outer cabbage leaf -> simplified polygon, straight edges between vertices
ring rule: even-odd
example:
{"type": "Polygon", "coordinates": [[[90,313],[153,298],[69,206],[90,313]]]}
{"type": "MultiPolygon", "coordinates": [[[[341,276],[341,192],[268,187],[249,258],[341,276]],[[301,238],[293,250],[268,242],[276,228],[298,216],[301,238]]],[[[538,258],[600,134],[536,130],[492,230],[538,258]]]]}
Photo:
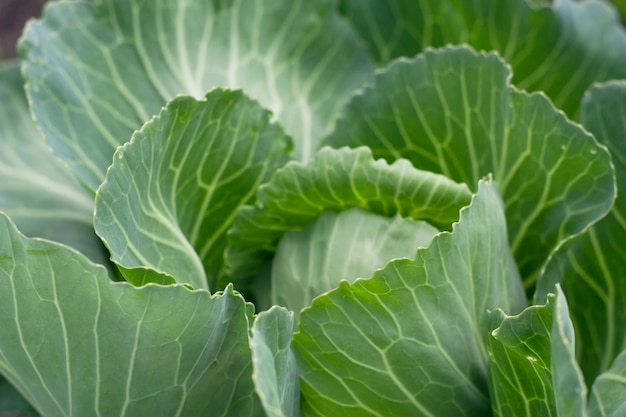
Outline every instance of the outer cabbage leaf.
{"type": "Polygon", "coordinates": [[[488,340],[490,355],[490,390],[494,414],[501,417],[514,416],[538,417],[542,416],[581,417],[586,416],[586,402],[587,390],[582,373],[575,359],[575,345],[574,330],[570,319],[566,299],[558,285],[555,294],[548,295],[546,304],[542,306],[535,305],[526,309],[518,316],[508,317],[502,312],[498,311],[500,317],[488,340]]]}
{"type": "Polygon", "coordinates": [[[565,239],[577,234],[604,215],[611,208],[615,192],[614,175],[608,151],[578,125],[569,121],[541,94],[526,94],[509,85],[511,74],[509,67],[494,53],[477,53],[466,47],[449,47],[438,50],[430,50],[414,59],[396,62],[377,76],[374,85],[353,98],[327,143],[333,146],[369,146],[377,158],[382,157],[390,161],[401,157],[410,160],[415,167],[443,174],[455,181],[464,182],[473,188],[480,178],[491,173],[500,186],[505,205],[511,247],[527,286],[532,286],[539,270],[549,254],[565,239]]]}
{"type": "Polygon", "coordinates": [[[480,50],[497,50],[514,69],[513,83],[521,88],[531,91],[544,91],[558,107],[572,117],[578,112],[581,97],[593,82],[626,77],[626,33],[613,9],[603,1],[591,0],[582,1],[562,0],[551,1],[533,0],[441,0],[436,2],[428,0],[341,0],[341,10],[364,40],[373,58],[381,65],[387,65],[392,59],[402,56],[413,56],[427,47],[439,47],[450,44],[466,43],[480,50]]]}
{"type": "Polygon", "coordinates": [[[458,210],[469,202],[471,195],[467,185],[455,183],[444,176],[414,169],[408,161],[399,160],[390,165],[383,160],[374,160],[370,150],[364,147],[357,149],[321,149],[309,164],[293,162],[278,170],[269,182],[259,188],[256,205],[242,207],[235,216],[233,228],[229,232],[229,244],[226,250],[225,259],[228,275],[237,279],[248,277],[270,259],[279,241],[288,231],[300,229],[311,223],[325,210],[340,211],[355,207],[361,207],[371,212],[391,217],[397,214],[409,218],[426,221],[441,229],[449,229],[451,224],[458,219],[458,210]]]}
{"type": "Polygon", "coordinates": [[[227,231],[238,207],[253,200],[259,184],[268,179],[275,169],[285,164],[290,146],[289,139],[278,125],[270,122],[270,113],[238,91],[216,89],[207,94],[204,102],[182,96],[171,101],[161,112],[134,135],[131,141],[116,151],[113,164],[96,196],[96,231],[112,252],[113,260],[124,268],[127,278],[140,286],[147,280],[163,283],[179,282],[191,284],[195,288],[214,287],[222,266],[227,231]]]}
{"type": "Polygon", "coordinates": [[[541,302],[554,282],[561,282],[570,304],[572,319],[577,335],[578,358],[589,386],[598,374],[608,369],[615,358],[626,346],[626,329],[623,325],[626,321],[626,121],[626,82],[612,82],[592,88],[583,101],[581,117],[585,127],[610,149],[616,171],[618,194],[614,205],[608,215],[579,237],[569,242],[553,256],[540,279],[534,300],[541,302]]]}
{"type": "Polygon", "coordinates": [[[71,246],[87,255],[94,261],[104,265],[108,265],[108,255],[104,247],[93,231],[93,198],[76,180],[71,173],[49,150],[31,118],[18,65],[16,61],[0,66],[0,143],[2,147],[0,154],[0,208],[12,217],[21,231],[28,236],[36,236],[60,242],[71,246]]]}
{"type": "Polygon", "coordinates": [[[294,326],[294,318],[292,313],[281,307],[275,306],[269,310],[262,312],[258,315],[252,327],[250,341],[254,369],[253,375],[256,391],[261,401],[267,417],[300,417],[300,396],[298,372],[296,360],[290,345],[294,326]]]}
{"type": "Polygon", "coordinates": [[[341,280],[353,281],[360,277],[369,277],[375,270],[384,267],[391,259],[406,258],[414,258],[416,249],[428,246],[433,236],[439,232],[436,228],[425,222],[397,216],[390,218],[368,212],[361,208],[357,207],[338,213],[325,211],[311,224],[300,230],[287,233],[280,241],[275,255],[272,261],[271,284],[272,303],[284,306],[295,313],[297,319],[301,310],[310,305],[313,298],[337,287],[341,280]]]}
{"type": "Polygon", "coordinates": [[[212,87],[241,88],[274,112],[275,116],[296,139],[295,153],[298,158],[308,159],[316,146],[316,140],[332,126],[335,116],[354,89],[371,76],[372,68],[368,57],[357,36],[335,11],[332,0],[283,0],[270,2],[205,0],[168,1],[118,0],[103,0],[98,2],[76,1],[49,4],[44,10],[43,19],[29,23],[19,47],[35,117],[53,148],[71,167],[85,184],[95,191],[103,179],[115,148],[123,143],[163,105],[177,94],[188,94],[200,99],[212,87]]]}
{"type": "Polygon", "coordinates": [[[487,381],[488,354],[486,343],[488,319],[487,310],[498,306],[510,313],[515,313],[525,308],[526,302],[520,277],[509,248],[502,202],[493,183],[481,181],[478,193],[468,208],[462,210],[460,219],[451,232],[444,232],[436,236],[428,248],[418,250],[415,260],[395,260],[366,280],[360,279],[351,284],[344,282],[336,289],[315,299],[311,307],[301,312],[299,332],[294,335],[293,347],[298,360],[302,391],[302,415],[307,416],[331,416],[481,416],[490,414],[487,381]]]}
{"type": "Polygon", "coordinates": [[[193,291],[178,285],[164,287],[153,284],[138,288],[126,283],[111,283],[102,267],[93,264],[82,255],[64,246],[43,240],[24,238],[6,216],[0,216],[0,332],[0,372],[21,391],[34,407],[46,417],[65,416],[202,416],[209,415],[236,416],[263,416],[253,387],[251,357],[248,341],[249,306],[230,287],[222,294],[211,295],[203,290],[193,291]]]}

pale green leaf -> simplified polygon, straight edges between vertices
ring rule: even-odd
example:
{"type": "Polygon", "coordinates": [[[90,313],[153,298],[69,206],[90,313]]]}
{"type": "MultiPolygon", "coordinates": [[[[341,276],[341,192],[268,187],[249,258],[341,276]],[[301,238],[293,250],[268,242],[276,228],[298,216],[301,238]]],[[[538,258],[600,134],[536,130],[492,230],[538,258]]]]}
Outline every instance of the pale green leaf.
{"type": "Polygon", "coordinates": [[[583,93],[593,82],[626,77],[626,32],[620,24],[617,14],[605,2],[597,0],[576,1],[568,0],[387,0],[341,0],[341,10],[364,40],[373,58],[381,65],[387,65],[392,59],[403,56],[412,57],[428,47],[439,47],[450,44],[468,44],[479,50],[497,50],[514,69],[513,83],[527,91],[544,91],[558,107],[571,116],[577,114],[583,93]]]}
{"type": "Polygon", "coordinates": [[[586,400],[587,390],[582,373],[575,359],[575,339],[566,299],[558,285],[555,294],[548,295],[546,304],[531,306],[517,316],[507,316],[500,311],[501,317],[488,339],[490,355],[490,390],[493,412],[498,417],[544,417],[552,416],[557,417],[586,416],[586,400]]]}
{"type": "Polygon", "coordinates": [[[416,170],[407,160],[399,160],[390,165],[383,160],[374,160],[370,150],[364,147],[354,150],[346,148],[338,150],[326,148],[320,150],[313,161],[306,165],[294,162],[277,171],[269,183],[262,185],[258,192],[256,205],[242,207],[236,215],[233,228],[229,232],[229,245],[226,251],[226,263],[230,277],[242,278],[252,274],[271,257],[283,235],[292,230],[298,230],[311,223],[325,210],[340,211],[355,207],[361,207],[371,212],[389,217],[399,214],[403,217],[426,221],[441,229],[449,230],[452,223],[458,219],[458,210],[469,202],[471,195],[466,185],[455,183],[443,176],[424,171],[416,170]]]}
{"type": "Polygon", "coordinates": [[[478,193],[468,208],[461,211],[461,217],[451,233],[443,232],[435,237],[428,248],[418,250],[415,260],[396,260],[374,274],[373,278],[352,283],[343,282],[337,289],[315,299],[311,307],[301,312],[299,332],[295,334],[293,344],[300,371],[302,392],[302,415],[307,416],[485,416],[491,411],[487,385],[488,359],[486,344],[488,317],[487,310],[499,307],[510,313],[520,312],[526,304],[523,288],[515,263],[508,247],[503,205],[493,183],[481,181],[478,193]]]}
{"type": "Polygon", "coordinates": [[[622,351],[607,371],[599,375],[592,387],[589,408],[589,413],[591,417],[621,417],[626,415],[626,351],[622,351]]]}
{"type": "Polygon", "coordinates": [[[178,285],[164,287],[153,284],[138,288],[126,283],[111,283],[102,267],[93,264],[80,254],[61,245],[36,239],[26,239],[5,216],[0,216],[0,336],[0,372],[19,389],[36,409],[46,417],[69,416],[263,416],[253,388],[251,354],[248,343],[249,306],[230,287],[223,293],[212,296],[204,290],[193,291],[178,285]]]}
{"type": "Polygon", "coordinates": [[[467,47],[448,47],[438,50],[429,50],[415,59],[398,61],[377,76],[374,85],[353,98],[327,143],[333,146],[370,146],[375,157],[392,161],[398,158],[407,158],[418,168],[442,174],[457,182],[464,182],[474,189],[479,179],[491,173],[499,184],[505,205],[510,244],[527,286],[531,287],[547,257],[563,240],[577,234],[604,215],[611,207],[614,196],[614,175],[608,151],[578,125],[569,121],[541,94],[527,94],[516,89],[509,84],[511,74],[508,66],[494,53],[478,53],[467,47]]]}
{"type": "Polygon", "coordinates": [[[266,2],[249,1],[191,0],[181,1],[103,0],[97,2],[77,1],[52,3],[45,8],[43,19],[29,23],[19,49],[22,57],[34,114],[51,145],[88,187],[95,190],[103,179],[115,148],[127,141],[133,131],[137,129],[175,95],[188,94],[200,99],[212,87],[241,88],[268,108],[295,139],[295,156],[304,160],[310,158],[319,138],[330,129],[338,112],[354,89],[371,77],[372,66],[356,35],[337,13],[332,0],[285,0],[266,2]]]}
{"type": "Polygon", "coordinates": [[[371,276],[375,270],[384,267],[391,259],[406,258],[414,258],[417,247],[426,247],[438,230],[427,223],[399,217],[390,218],[377,215],[357,207],[340,213],[325,211],[311,224],[301,230],[289,232],[281,239],[272,262],[271,289],[272,303],[284,306],[295,313],[297,319],[300,310],[310,305],[313,298],[337,287],[341,280],[353,281],[357,278],[363,278],[371,276]]]}
{"type": "Polygon", "coordinates": [[[238,207],[253,201],[259,184],[269,178],[273,171],[286,163],[290,141],[278,125],[270,122],[270,113],[239,91],[216,89],[207,94],[203,102],[183,95],[171,101],[161,112],[134,135],[131,141],[116,151],[113,164],[96,196],[96,231],[110,249],[114,261],[122,266],[129,280],[141,286],[146,280],[164,283],[175,281],[190,284],[195,288],[213,288],[221,269],[227,231],[238,207]],[[158,277],[151,277],[146,267],[156,271],[158,277]]]}
{"type": "Polygon", "coordinates": [[[296,359],[290,346],[294,324],[293,314],[283,308],[275,306],[269,310],[260,313],[256,319],[251,330],[250,345],[252,352],[253,370],[253,378],[256,390],[265,411],[267,417],[300,417],[300,399],[299,380],[296,359]]]}
{"type": "Polygon", "coordinates": [[[581,114],[582,122],[611,152],[617,179],[617,197],[614,205],[608,215],[579,237],[569,242],[553,256],[539,280],[535,300],[540,303],[555,282],[561,282],[571,308],[572,319],[577,335],[578,358],[589,386],[598,374],[608,369],[615,358],[625,348],[626,322],[626,120],[626,82],[621,81],[599,85],[590,90],[583,102],[581,114]]]}
{"type": "Polygon", "coordinates": [[[0,158],[0,209],[12,217],[19,228],[25,235],[45,238],[69,245],[89,256],[92,260],[104,265],[108,264],[108,255],[102,244],[93,231],[93,198],[73,177],[71,172],[51,153],[30,116],[18,63],[3,64],[0,68],[0,158]]]}

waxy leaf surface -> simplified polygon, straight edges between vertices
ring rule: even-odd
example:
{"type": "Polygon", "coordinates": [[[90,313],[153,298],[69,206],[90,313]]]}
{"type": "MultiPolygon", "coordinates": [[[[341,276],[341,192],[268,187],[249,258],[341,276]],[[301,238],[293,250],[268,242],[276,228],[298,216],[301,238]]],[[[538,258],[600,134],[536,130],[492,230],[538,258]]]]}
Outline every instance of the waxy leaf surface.
{"type": "Polygon", "coordinates": [[[415,59],[398,61],[377,76],[375,84],[354,97],[336,128],[326,142],[333,146],[369,146],[376,158],[382,157],[391,162],[398,158],[407,158],[417,168],[440,173],[457,182],[464,182],[474,190],[479,179],[489,174],[498,182],[505,205],[511,247],[527,287],[531,287],[547,257],[563,240],[579,233],[606,213],[611,207],[615,193],[614,175],[608,151],[578,125],[571,122],[542,95],[521,92],[509,84],[511,73],[509,67],[494,53],[478,53],[466,47],[449,47],[438,50],[429,50],[415,59]]]}
{"type": "Polygon", "coordinates": [[[279,126],[270,122],[270,113],[239,91],[215,89],[202,101],[183,96],[174,99],[153,119],[134,135],[131,141],[116,151],[113,164],[96,196],[96,231],[112,252],[113,260],[124,268],[127,278],[139,286],[146,280],[164,283],[175,281],[189,284],[196,288],[214,288],[222,268],[223,251],[226,245],[226,234],[238,207],[253,201],[259,184],[268,179],[272,172],[286,162],[290,141],[279,126]],[[153,277],[146,269],[154,270],[153,277]]]}
{"type": "Polygon", "coordinates": [[[263,416],[252,382],[251,354],[248,343],[249,306],[229,286],[223,294],[211,295],[204,290],[193,291],[181,285],[162,287],[152,283],[139,289],[127,283],[111,283],[104,268],[92,263],[82,255],[64,246],[41,240],[24,238],[6,216],[0,216],[0,322],[0,372],[23,393],[36,410],[47,417],[68,416],[204,416],[208,415],[235,416],[263,416]]]}
{"type": "Polygon", "coordinates": [[[296,360],[291,347],[291,342],[294,325],[294,314],[283,308],[276,306],[269,310],[260,313],[255,320],[251,330],[250,345],[252,351],[253,369],[253,375],[256,391],[260,399],[267,417],[300,417],[300,396],[298,370],[296,360]]]}
{"type": "Polygon", "coordinates": [[[369,149],[362,147],[357,149],[321,149],[309,164],[292,162],[276,172],[270,181],[259,188],[256,204],[242,207],[235,216],[233,228],[229,232],[229,245],[226,251],[226,265],[230,276],[239,279],[253,272],[270,259],[279,241],[288,231],[300,229],[311,223],[325,210],[340,211],[355,207],[361,207],[373,213],[391,217],[396,214],[418,220],[424,220],[439,228],[449,230],[452,223],[458,219],[458,210],[469,202],[471,195],[467,185],[455,183],[443,176],[415,169],[407,160],[399,160],[390,165],[383,160],[375,160],[369,149]]]}
{"type": "Polygon", "coordinates": [[[341,280],[353,281],[358,278],[370,277],[376,269],[382,268],[391,260],[401,258],[414,258],[418,247],[427,247],[434,235],[440,231],[425,222],[397,216],[390,218],[367,212],[359,206],[339,213],[324,211],[313,223],[298,231],[289,232],[281,239],[271,265],[271,290],[272,304],[284,306],[295,313],[297,319],[301,309],[309,306],[315,297],[336,288],[341,280]]]}
{"type": "Polygon", "coordinates": [[[607,371],[598,376],[592,388],[589,409],[590,416],[597,417],[618,417],[623,416],[626,411],[626,403],[623,398],[626,398],[626,350],[624,350],[615,360],[607,371]]]}
{"type": "Polygon", "coordinates": [[[102,244],[93,231],[93,199],[89,192],[84,189],[73,176],[70,170],[51,152],[35,125],[30,115],[18,63],[3,64],[0,68],[0,158],[0,209],[10,216],[22,233],[28,236],[45,238],[66,244],[82,252],[96,262],[106,265],[108,261],[108,256],[102,244]]]}
{"type": "Polygon", "coordinates": [[[212,87],[242,88],[269,109],[295,139],[295,157],[306,160],[310,158],[319,138],[330,129],[338,112],[354,89],[371,77],[372,69],[369,59],[357,36],[335,11],[332,0],[286,0],[267,2],[246,1],[192,0],[178,1],[105,0],[98,2],[77,1],[53,3],[46,7],[43,18],[28,25],[19,49],[25,61],[24,67],[34,114],[50,144],[93,191],[103,180],[115,148],[128,140],[133,132],[177,94],[188,94],[200,99],[212,87]]]}
{"type": "Polygon", "coordinates": [[[555,282],[561,282],[571,308],[572,319],[577,335],[577,355],[588,384],[592,383],[598,374],[608,369],[613,361],[626,347],[626,255],[626,117],[626,83],[619,81],[596,86],[585,96],[582,107],[581,118],[584,126],[610,149],[616,173],[618,192],[614,205],[608,215],[580,236],[569,242],[551,259],[539,281],[535,301],[540,303],[555,282]]]}
{"type": "Polygon", "coordinates": [[[494,312],[494,328],[488,340],[490,355],[490,390],[494,415],[501,417],[542,416],[551,417],[586,416],[586,399],[587,391],[580,368],[576,362],[574,349],[575,345],[574,330],[569,315],[567,302],[559,286],[555,294],[550,294],[545,305],[533,305],[517,316],[507,316],[500,311],[494,312]]]}
{"type": "Polygon", "coordinates": [[[481,182],[477,193],[469,207],[461,211],[461,217],[451,233],[444,232],[436,236],[428,248],[418,250],[415,260],[404,259],[393,261],[369,279],[360,279],[351,284],[344,282],[336,289],[315,299],[311,307],[301,312],[299,332],[295,334],[293,344],[300,370],[302,393],[302,415],[307,416],[341,415],[346,416],[483,416],[490,412],[487,381],[488,356],[486,342],[488,326],[487,310],[498,306],[510,313],[520,312],[526,304],[521,280],[508,246],[503,206],[493,182],[481,182]]]}
{"type": "Polygon", "coordinates": [[[512,65],[514,72],[513,84],[528,91],[544,91],[557,106],[572,117],[578,113],[582,95],[594,82],[626,77],[626,31],[620,24],[617,14],[605,2],[594,0],[579,1],[567,0],[548,1],[536,0],[388,0],[341,0],[341,10],[364,40],[372,56],[379,65],[386,65],[393,59],[403,56],[412,57],[428,47],[439,47],[450,44],[468,44],[479,50],[495,50],[512,65]]]}

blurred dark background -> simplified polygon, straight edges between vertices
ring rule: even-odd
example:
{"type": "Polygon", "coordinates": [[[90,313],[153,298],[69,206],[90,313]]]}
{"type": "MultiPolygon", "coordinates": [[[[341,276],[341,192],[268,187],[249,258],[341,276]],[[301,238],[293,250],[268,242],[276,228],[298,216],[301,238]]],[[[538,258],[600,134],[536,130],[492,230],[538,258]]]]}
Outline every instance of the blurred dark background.
{"type": "Polygon", "coordinates": [[[0,0],[0,57],[5,59],[14,58],[16,55],[15,45],[21,34],[26,21],[32,17],[39,17],[43,6],[46,0],[0,0]]]}

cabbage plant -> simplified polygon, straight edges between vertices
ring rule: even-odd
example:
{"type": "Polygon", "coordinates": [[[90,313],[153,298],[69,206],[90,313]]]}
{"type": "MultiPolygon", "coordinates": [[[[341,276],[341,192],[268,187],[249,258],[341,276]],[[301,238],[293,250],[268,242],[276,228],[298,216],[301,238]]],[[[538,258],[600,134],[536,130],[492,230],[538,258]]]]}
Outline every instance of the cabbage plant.
{"type": "Polygon", "coordinates": [[[20,62],[4,62],[0,68],[0,348],[0,415],[103,416],[624,416],[626,405],[626,117],[626,61],[626,33],[614,8],[600,1],[480,0],[329,0],[217,1],[68,0],[49,3],[41,19],[28,22],[19,45],[20,62]]]}

